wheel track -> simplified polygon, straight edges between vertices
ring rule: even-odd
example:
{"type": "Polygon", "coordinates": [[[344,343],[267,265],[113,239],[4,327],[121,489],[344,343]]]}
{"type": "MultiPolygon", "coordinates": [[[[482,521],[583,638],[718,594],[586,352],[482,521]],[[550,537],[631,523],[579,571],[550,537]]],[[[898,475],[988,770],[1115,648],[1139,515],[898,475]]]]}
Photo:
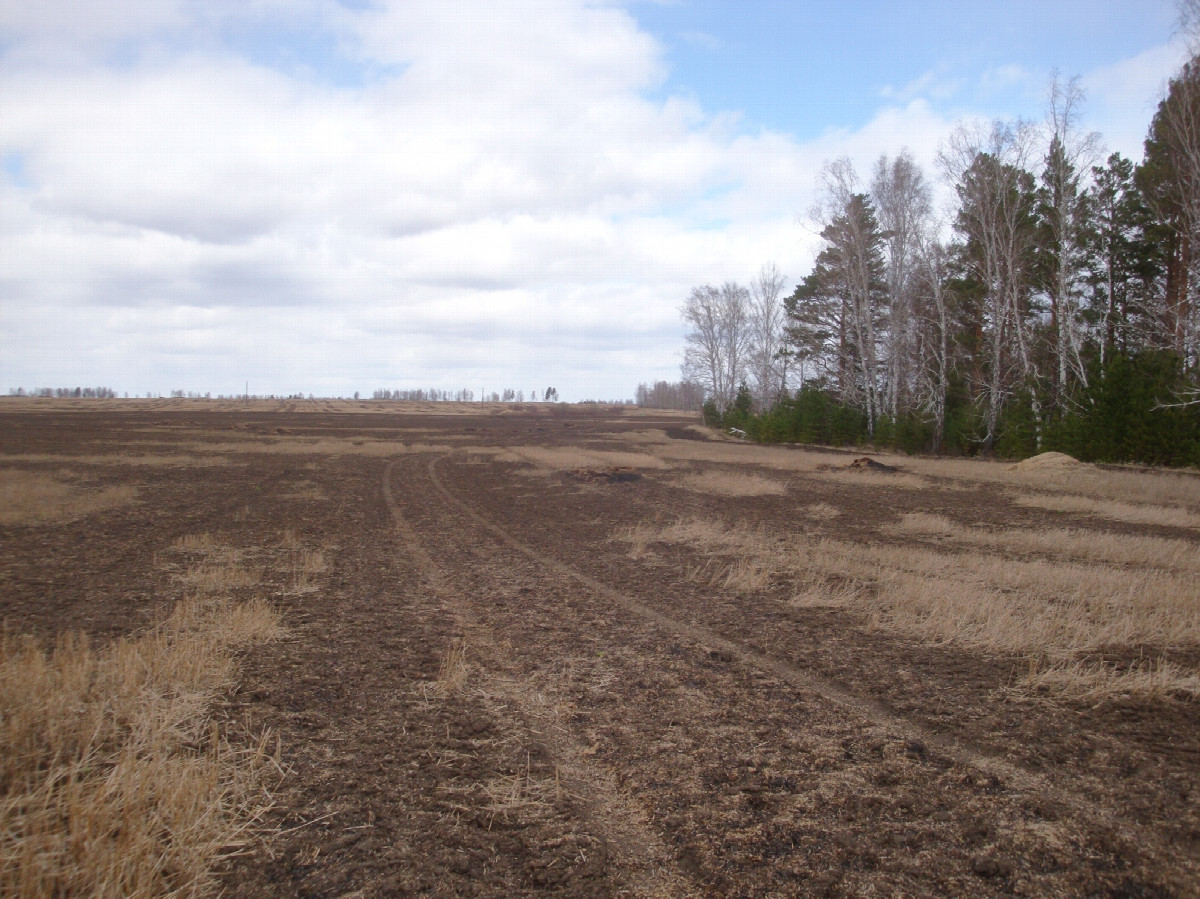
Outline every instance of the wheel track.
{"type": "Polygon", "coordinates": [[[532,547],[471,507],[444,484],[437,468],[446,455],[432,457],[426,466],[429,479],[441,498],[501,543],[541,566],[574,581],[626,611],[648,621],[664,631],[722,651],[747,666],[775,677],[791,686],[821,697],[880,729],[904,739],[920,741],[951,762],[977,771],[1021,792],[1049,799],[1118,840],[1134,846],[1138,839],[1114,811],[1043,776],[983,750],[928,729],[873,700],[855,695],[830,679],[795,666],[782,659],[757,651],[710,629],[678,619],[616,589],[532,547]]]}
{"type": "Polygon", "coordinates": [[[384,471],[382,494],[405,549],[436,597],[454,612],[474,654],[486,657],[491,663],[486,666],[487,692],[519,711],[530,731],[549,748],[556,761],[558,775],[566,790],[613,849],[618,863],[625,872],[637,872],[632,885],[643,896],[700,896],[700,890],[679,869],[669,851],[645,819],[643,811],[626,798],[610,775],[587,761],[588,748],[572,738],[570,732],[547,718],[546,710],[531,701],[528,689],[501,672],[503,652],[488,628],[474,617],[459,598],[451,579],[423,545],[415,529],[403,513],[391,487],[397,461],[390,462],[384,471]]]}

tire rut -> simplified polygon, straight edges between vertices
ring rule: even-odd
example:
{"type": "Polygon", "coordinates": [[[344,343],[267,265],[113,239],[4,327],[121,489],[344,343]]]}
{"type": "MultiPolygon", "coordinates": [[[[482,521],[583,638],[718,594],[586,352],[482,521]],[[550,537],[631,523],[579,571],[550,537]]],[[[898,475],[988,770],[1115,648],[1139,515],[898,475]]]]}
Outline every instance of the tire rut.
{"type": "Polygon", "coordinates": [[[587,762],[589,747],[573,739],[570,732],[553,721],[553,712],[533,699],[527,687],[502,673],[504,651],[488,628],[460,601],[454,582],[426,549],[417,532],[402,511],[391,487],[396,464],[394,460],[385,468],[382,489],[385,502],[405,550],[437,599],[454,612],[474,654],[486,659],[483,674],[487,684],[478,689],[517,711],[532,735],[541,739],[556,761],[556,778],[607,842],[616,866],[632,880],[631,886],[641,896],[700,896],[700,889],[676,865],[673,857],[647,822],[641,809],[624,795],[608,773],[587,762]]]}
{"type": "Polygon", "coordinates": [[[782,659],[759,652],[706,627],[680,620],[535,549],[474,509],[446,486],[437,470],[445,455],[430,459],[425,470],[434,489],[446,501],[500,543],[545,568],[574,581],[600,597],[666,631],[713,648],[749,666],[836,705],[872,725],[912,743],[930,747],[950,762],[975,770],[1024,793],[1046,798],[1125,843],[1134,841],[1133,836],[1110,808],[1098,808],[1093,800],[1066,789],[1049,778],[923,726],[895,712],[882,703],[852,693],[839,684],[814,672],[803,670],[782,659]]]}

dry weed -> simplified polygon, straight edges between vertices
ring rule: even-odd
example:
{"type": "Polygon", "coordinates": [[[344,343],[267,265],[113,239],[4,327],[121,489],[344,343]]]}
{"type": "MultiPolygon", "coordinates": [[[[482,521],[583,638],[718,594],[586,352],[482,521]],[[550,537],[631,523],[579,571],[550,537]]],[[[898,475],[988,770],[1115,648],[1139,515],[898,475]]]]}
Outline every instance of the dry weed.
{"type": "MultiPolygon", "coordinates": [[[[685,519],[666,525],[642,524],[613,535],[631,545],[631,552],[647,552],[655,542],[688,545],[707,557],[688,572],[690,578],[721,588],[750,593],[784,581],[792,585],[788,603],[799,606],[842,606],[855,613],[867,628],[898,632],[936,643],[948,643],[990,652],[1068,660],[1081,652],[1115,646],[1195,647],[1200,644],[1200,594],[1194,580],[1200,564],[1187,541],[1086,534],[1074,531],[1024,532],[1011,529],[994,532],[962,526],[938,516],[908,516],[899,527],[903,532],[943,536],[976,550],[1003,549],[1036,553],[1050,558],[1014,559],[985,552],[952,552],[791,535],[787,540],[708,519],[685,519]]],[[[1114,674],[1113,684],[1141,674],[1131,672],[1114,674]]]]}
{"type": "Polygon", "coordinates": [[[1036,665],[1015,684],[1015,689],[1022,692],[1048,690],[1086,701],[1097,701],[1114,697],[1129,696],[1154,699],[1175,698],[1190,701],[1200,700],[1200,671],[1191,670],[1157,659],[1147,665],[1121,669],[1111,665],[1078,661],[1036,665]]]}
{"type": "Polygon", "coordinates": [[[63,635],[51,651],[30,640],[5,636],[0,649],[0,894],[17,897],[60,895],[113,896],[202,895],[216,890],[211,871],[217,858],[234,847],[265,809],[261,781],[267,759],[265,736],[251,750],[235,750],[206,712],[214,696],[233,682],[236,649],[274,636],[279,628],[275,613],[263,601],[240,604],[208,598],[183,601],[168,620],[142,636],[119,639],[104,649],[94,649],[82,635],[63,635]]]}
{"type": "Polygon", "coordinates": [[[0,469],[0,525],[34,525],[71,520],[132,502],[137,498],[137,488],[129,486],[87,488],[67,483],[45,474],[11,469],[0,469]]]}
{"type": "Polygon", "coordinates": [[[260,582],[261,574],[257,570],[245,568],[240,564],[238,551],[226,548],[210,553],[204,561],[189,566],[175,578],[187,587],[210,592],[231,590],[252,586],[260,582]]]}
{"type": "Polygon", "coordinates": [[[592,450],[576,447],[551,448],[545,447],[519,446],[506,448],[496,455],[497,461],[514,462],[532,466],[536,473],[542,474],[581,469],[629,468],[634,469],[663,469],[669,467],[663,460],[651,454],[619,451],[592,450]]]}
{"type": "Polygon", "coordinates": [[[451,446],[444,444],[431,444],[373,439],[343,438],[311,438],[264,435],[259,438],[180,444],[181,448],[187,447],[208,453],[225,454],[251,453],[281,455],[358,455],[378,457],[388,457],[418,453],[448,453],[454,451],[451,446]]]}
{"type": "Polygon", "coordinates": [[[172,544],[172,548],[183,552],[200,553],[208,553],[214,551],[217,545],[210,533],[205,533],[184,535],[176,539],[172,544]]]}
{"type": "MultiPolygon", "coordinates": [[[[134,467],[215,467],[231,464],[228,460],[218,456],[195,456],[184,453],[178,453],[169,455],[105,454],[71,455],[60,453],[27,453],[4,455],[2,460],[13,462],[49,463],[61,463],[73,465],[84,465],[134,467]]],[[[198,450],[206,447],[202,444],[196,444],[198,450]]]]}
{"type": "Polygon", "coordinates": [[[818,478],[840,484],[848,484],[866,488],[887,489],[922,490],[932,487],[931,482],[917,475],[901,473],[880,473],[852,470],[827,470],[817,473],[818,478]]]}
{"type": "Polygon", "coordinates": [[[942,516],[922,513],[912,513],[904,516],[900,524],[890,529],[894,532],[934,537],[959,544],[1004,552],[1037,554],[1055,558],[1129,567],[1157,568],[1169,571],[1200,571],[1200,550],[1190,541],[1142,535],[1115,534],[1077,529],[1048,528],[1044,529],[1020,528],[989,529],[962,525],[942,516]]]}
{"type": "Polygon", "coordinates": [[[785,495],[788,490],[785,483],[757,475],[751,475],[728,471],[712,470],[683,477],[680,481],[683,485],[701,492],[733,497],[739,496],[785,495]]]}
{"type": "Polygon", "coordinates": [[[818,503],[806,506],[801,511],[800,517],[805,520],[821,522],[827,522],[836,519],[842,514],[840,510],[830,504],[824,503],[818,503]]]}
{"type": "Polygon", "coordinates": [[[466,659],[466,642],[460,639],[454,641],[450,646],[440,666],[437,678],[434,686],[435,690],[440,697],[445,698],[460,692],[466,683],[468,669],[466,659]]]}
{"type": "Polygon", "coordinates": [[[1125,502],[1072,495],[1023,494],[1012,497],[1015,503],[1022,506],[1085,515],[1137,524],[1144,524],[1186,528],[1200,528],[1200,514],[1174,506],[1125,502]]]}
{"type": "Polygon", "coordinates": [[[297,545],[290,553],[290,586],[292,592],[300,594],[312,592],[317,589],[315,576],[326,571],[329,565],[322,550],[306,549],[297,545]]]}

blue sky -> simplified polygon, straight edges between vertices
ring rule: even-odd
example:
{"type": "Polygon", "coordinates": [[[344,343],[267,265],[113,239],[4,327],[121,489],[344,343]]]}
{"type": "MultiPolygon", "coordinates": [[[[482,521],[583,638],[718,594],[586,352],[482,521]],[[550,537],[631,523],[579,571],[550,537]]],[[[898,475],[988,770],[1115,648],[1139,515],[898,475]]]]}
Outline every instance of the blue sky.
{"type": "Polygon", "coordinates": [[[807,272],[819,245],[807,215],[822,164],[846,155],[863,174],[880,154],[909,149],[934,181],[936,149],[960,121],[1041,117],[1048,74],[1079,75],[1088,94],[1083,125],[1134,159],[1166,79],[1184,59],[1170,0],[942,3],[493,0],[338,2],[334,0],[43,0],[36,4],[0,0],[0,388],[104,384],[122,392],[212,391],[338,395],[401,387],[494,390],[557,386],[564,399],[629,397],[640,380],[677,379],[683,336],[677,306],[695,284],[748,279],[772,261],[796,284],[807,272]]]}

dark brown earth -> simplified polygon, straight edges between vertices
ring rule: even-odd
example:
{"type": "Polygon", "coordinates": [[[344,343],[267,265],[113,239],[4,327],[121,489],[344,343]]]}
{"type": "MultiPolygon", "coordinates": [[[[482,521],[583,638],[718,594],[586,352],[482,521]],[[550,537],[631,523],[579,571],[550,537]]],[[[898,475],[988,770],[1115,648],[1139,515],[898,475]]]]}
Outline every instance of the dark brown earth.
{"type": "Polygon", "coordinates": [[[1042,515],[986,490],[887,491],[887,487],[791,477],[786,495],[726,498],[684,490],[652,471],[584,465],[540,476],[472,447],[569,446],[622,450],[621,432],[660,427],[673,439],[698,439],[681,416],[561,408],[494,414],[212,411],[201,404],[177,410],[78,412],[0,410],[0,465],[95,485],[136,484],[139,501],[62,524],[0,527],[0,613],[9,632],[81,629],[98,638],[137,630],[177,596],[162,569],[174,540],[201,533],[248,551],[277,543],[286,529],[332,562],[309,594],[276,591],[289,635],[244,657],[241,684],[222,704],[227,719],[278,734],[285,769],[267,833],[224,868],[224,889],[234,896],[435,895],[891,896],[992,895],[1151,897],[1200,895],[1200,704],[1180,699],[1115,699],[1094,705],[1009,690],[1019,660],[912,642],[868,628],[851,611],[789,607],[768,592],[735,594],[685,576],[700,561],[680,546],[638,561],[611,535],[622,526],[699,514],[793,535],[811,526],[794,516],[798,507],[825,502],[843,513],[822,528],[864,542],[887,539],[880,529],[911,510],[1036,527],[1042,515]]]}

